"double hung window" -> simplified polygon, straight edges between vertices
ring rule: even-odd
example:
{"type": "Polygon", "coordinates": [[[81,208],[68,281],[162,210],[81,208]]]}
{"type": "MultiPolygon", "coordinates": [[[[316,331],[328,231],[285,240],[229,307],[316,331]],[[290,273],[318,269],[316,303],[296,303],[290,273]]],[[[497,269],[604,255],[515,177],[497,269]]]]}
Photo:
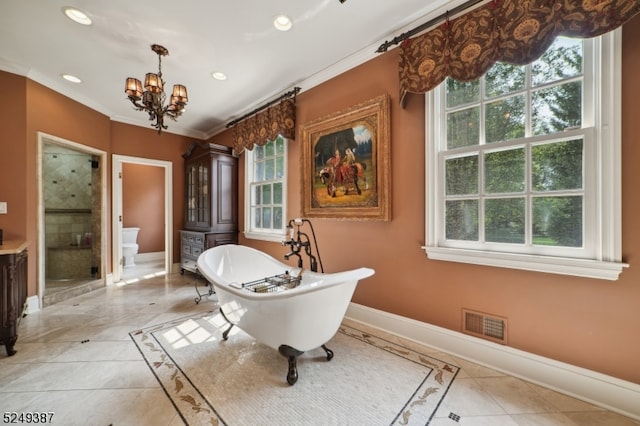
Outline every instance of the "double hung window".
{"type": "Polygon", "coordinates": [[[480,79],[472,82],[460,82],[449,78],[427,96],[426,187],[426,239],[429,258],[611,279],[616,279],[620,271],[620,146],[619,31],[594,39],[575,39],[559,37],[539,59],[525,66],[497,63],[480,79]]]}
{"type": "Polygon", "coordinates": [[[245,237],[274,241],[281,241],[285,232],[286,203],[287,153],[287,140],[279,135],[274,141],[269,141],[263,146],[255,146],[253,150],[245,152],[246,161],[245,166],[245,180],[246,184],[245,193],[245,237]]]}

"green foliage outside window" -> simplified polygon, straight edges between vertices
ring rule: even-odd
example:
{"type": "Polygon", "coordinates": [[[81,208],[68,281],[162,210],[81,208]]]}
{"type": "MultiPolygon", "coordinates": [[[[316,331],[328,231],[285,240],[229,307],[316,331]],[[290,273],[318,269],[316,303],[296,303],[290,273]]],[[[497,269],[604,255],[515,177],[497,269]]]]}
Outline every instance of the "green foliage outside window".
{"type": "Polygon", "coordinates": [[[285,198],[283,191],[283,184],[282,180],[285,176],[285,145],[286,141],[283,137],[279,137],[274,141],[269,141],[263,146],[255,146],[253,152],[253,179],[251,183],[251,224],[254,229],[273,230],[280,230],[284,228],[284,219],[283,215],[285,198]]]}
{"type": "Polygon", "coordinates": [[[472,82],[458,82],[452,79],[446,80],[446,146],[444,162],[445,168],[445,235],[446,239],[518,244],[529,243],[542,246],[581,247],[583,243],[584,209],[584,137],[562,138],[562,132],[582,127],[583,55],[583,42],[577,39],[559,38],[541,58],[526,67],[501,63],[495,64],[482,79],[472,82]],[[546,138],[531,139],[538,135],[546,138]]]}

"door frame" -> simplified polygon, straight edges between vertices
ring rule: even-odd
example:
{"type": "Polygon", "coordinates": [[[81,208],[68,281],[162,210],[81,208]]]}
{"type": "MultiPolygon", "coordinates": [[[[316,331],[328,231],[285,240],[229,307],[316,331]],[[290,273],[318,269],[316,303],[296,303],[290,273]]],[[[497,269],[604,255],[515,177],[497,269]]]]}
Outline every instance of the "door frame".
{"type": "Polygon", "coordinates": [[[107,260],[105,255],[107,251],[107,240],[106,236],[107,224],[107,176],[108,162],[107,152],[42,132],[37,131],[37,180],[38,202],[37,215],[38,227],[37,250],[37,286],[39,307],[43,307],[43,300],[46,282],[46,259],[45,234],[44,189],[43,181],[44,175],[44,144],[51,144],[57,145],[91,155],[99,157],[101,178],[100,197],[100,227],[103,231],[98,242],[101,253],[101,262],[100,267],[101,275],[97,280],[103,280],[106,285],[108,276],[106,272],[107,260]]]}
{"type": "Polygon", "coordinates": [[[173,204],[172,173],[172,162],[167,161],[113,154],[112,157],[112,273],[113,283],[118,283],[121,279],[123,270],[123,266],[121,262],[122,256],[121,238],[123,207],[122,172],[123,164],[127,163],[132,164],[162,167],[164,170],[164,216],[165,222],[164,233],[165,255],[165,272],[171,273],[173,254],[173,219],[172,208],[173,204]]]}

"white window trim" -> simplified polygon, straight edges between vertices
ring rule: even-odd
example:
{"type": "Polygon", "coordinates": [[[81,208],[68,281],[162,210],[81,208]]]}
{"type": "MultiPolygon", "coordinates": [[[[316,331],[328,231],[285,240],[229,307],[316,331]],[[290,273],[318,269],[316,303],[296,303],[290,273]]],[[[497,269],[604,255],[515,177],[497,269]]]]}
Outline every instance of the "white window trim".
{"type": "Polygon", "coordinates": [[[245,150],[245,185],[244,192],[245,196],[244,203],[244,233],[245,238],[274,242],[283,242],[286,238],[287,199],[288,163],[288,144],[289,140],[284,137],[284,166],[285,174],[282,179],[284,201],[282,206],[283,210],[283,228],[281,232],[269,232],[252,230],[251,219],[251,185],[253,176],[253,151],[245,150]]]}
{"type": "Polygon", "coordinates": [[[622,262],[621,193],[621,54],[622,30],[618,29],[600,37],[596,42],[600,44],[600,49],[595,49],[594,66],[599,66],[605,83],[594,96],[594,105],[601,104],[600,113],[596,118],[597,139],[606,143],[597,143],[598,151],[596,155],[598,188],[596,196],[597,207],[596,255],[589,259],[545,256],[454,248],[439,245],[439,234],[442,221],[438,197],[442,178],[439,169],[436,141],[439,123],[434,117],[438,114],[438,107],[433,90],[425,95],[425,136],[425,187],[427,192],[425,198],[425,250],[429,259],[449,261],[567,275],[610,280],[617,280],[624,267],[630,266],[622,262]]]}

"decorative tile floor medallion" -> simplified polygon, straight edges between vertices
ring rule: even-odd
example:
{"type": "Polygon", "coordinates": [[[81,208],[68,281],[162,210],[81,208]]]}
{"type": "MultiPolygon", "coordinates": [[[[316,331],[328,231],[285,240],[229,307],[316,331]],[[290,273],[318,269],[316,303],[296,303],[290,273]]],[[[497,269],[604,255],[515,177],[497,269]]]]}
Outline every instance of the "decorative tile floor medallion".
{"type": "Polygon", "coordinates": [[[292,386],[286,383],[287,360],[275,350],[260,343],[235,326],[227,341],[221,340],[226,324],[217,310],[203,314],[197,314],[131,332],[131,336],[151,369],[185,422],[190,425],[285,424],[398,425],[429,424],[459,371],[459,367],[343,324],[327,345],[336,355],[328,362],[322,349],[309,351],[298,357],[298,382],[292,386]]]}

